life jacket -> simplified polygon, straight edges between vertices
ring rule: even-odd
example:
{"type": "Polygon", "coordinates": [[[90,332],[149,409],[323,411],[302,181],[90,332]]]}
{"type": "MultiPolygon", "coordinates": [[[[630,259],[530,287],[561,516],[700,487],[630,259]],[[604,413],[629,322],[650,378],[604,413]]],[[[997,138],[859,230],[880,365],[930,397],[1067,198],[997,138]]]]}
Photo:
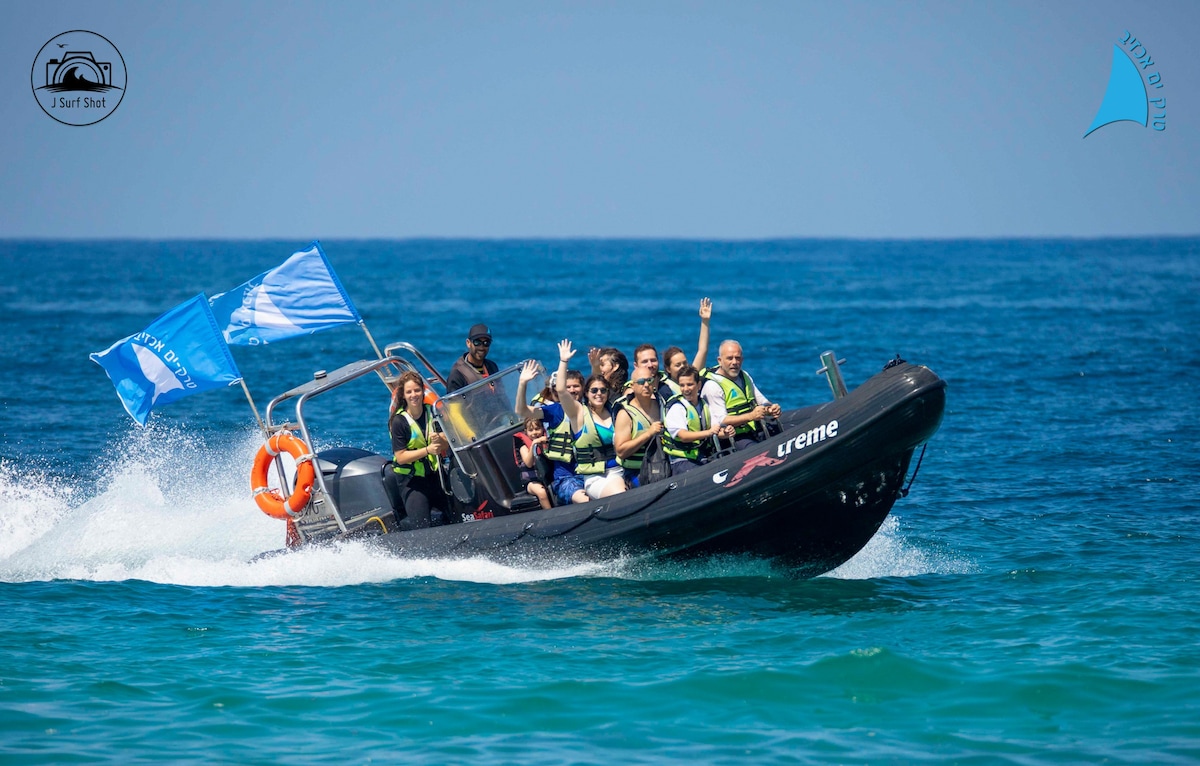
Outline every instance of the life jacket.
{"type": "MultiPolygon", "coordinates": [[[[752,412],[757,405],[754,395],[754,384],[750,375],[743,370],[742,375],[745,388],[740,387],[734,382],[716,370],[706,368],[700,373],[704,379],[716,382],[721,388],[724,395],[726,410],[729,415],[743,415],[752,412]]],[[[735,427],[735,435],[754,434],[758,428],[758,421],[750,421],[735,427]]]]}
{"type": "Polygon", "coordinates": [[[543,453],[549,460],[569,465],[575,461],[574,443],[568,418],[564,414],[558,425],[547,430],[548,442],[544,449],[543,453]]]}
{"type": "Polygon", "coordinates": [[[660,380],[657,392],[661,403],[665,403],[674,397],[682,395],[682,391],[677,382],[661,371],[660,372],[660,380]]]}
{"type": "MultiPolygon", "coordinates": [[[[422,433],[419,424],[403,407],[397,410],[396,414],[401,415],[407,420],[410,428],[410,436],[405,450],[419,450],[428,446],[432,435],[435,421],[433,410],[429,405],[425,405],[425,413],[427,433],[422,433]]],[[[423,477],[437,471],[439,459],[435,453],[429,455],[409,464],[394,464],[394,470],[396,474],[423,477]]]]}
{"type": "MultiPolygon", "coordinates": [[[[607,467],[606,462],[615,457],[615,449],[611,443],[605,445],[602,441],[590,408],[583,406],[584,413],[582,426],[574,441],[576,465],[575,473],[581,475],[596,475],[605,473],[607,467]]],[[[611,416],[613,410],[609,409],[611,416]]]]}
{"type": "Polygon", "coordinates": [[[496,373],[498,369],[494,361],[485,358],[482,370],[468,360],[469,352],[461,355],[451,368],[450,377],[454,379],[456,370],[463,382],[460,388],[485,379],[496,373]]]}
{"type": "MultiPolygon", "coordinates": [[[[671,398],[667,404],[667,408],[680,404],[684,407],[687,424],[685,430],[693,432],[698,432],[707,429],[711,423],[707,402],[701,397],[698,403],[699,409],[680,394],[671,398]]],[[[662,436],[664,452],[672,458],[681,458],[695,461],[700,459],[703,453],[708,452],[703,447],[708,440],[694,441],[690,442],[679,440],[671,436],[669,432],[664,430],[662,436]]]]}
{"type": "MultiPolygon", "coordinates": [[[[652,422],[647,414],[638,407],[634,401],[630,401],[622,405],[630,417],[632,422],[631,436],[636,437],[643,431],[650,428],[652,422]]],[[[635,471],[641,469],[646,449],[645,445],[636,452],[625,458],[619,458],[619,464],[624,468],[635,471]]]]}
{"type": "Polygon", "coordinates": [[[539,479],[536,462],[536,457],[539,453],[538,448],[533,445],[533,442],[529,435],[523,432],[518,432],[514,434],[514,459],[520,470],[521,480],[523,484],[527,484],[532,481],[539,481],[539,479]],[[521,455],[521,446],[532,448],[535,459],[535,467],[527,467],[521,455]]]}

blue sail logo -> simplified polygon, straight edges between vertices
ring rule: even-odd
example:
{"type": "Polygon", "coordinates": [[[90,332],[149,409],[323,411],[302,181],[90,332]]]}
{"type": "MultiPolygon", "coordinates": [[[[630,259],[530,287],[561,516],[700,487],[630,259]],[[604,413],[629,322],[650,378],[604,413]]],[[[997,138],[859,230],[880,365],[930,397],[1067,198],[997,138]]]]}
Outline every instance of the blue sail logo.
{"type": "Polygon", "coordinates": [[[1154,115],[1153,129],[1160,131],[1165,130],[1165,96],[1151,100],[1148,95],[1147,83],[1158,89],[1163,88],[1161,75],[1156,71],[1143,80],[1142,71],[1154,66],[1154,62],[1143,44],[1127,31],[1120,45],[1114,45],[1111,68],[1107,88],[1102,102],[1084,138],[1101,127],[1117,122],[1130,121],[1146,127],[1150,127],[1150,106],[1154,105],[1158,114],[1154,115]],[[1128,47],[1128,54],[1122,47],[1128,47]]]}

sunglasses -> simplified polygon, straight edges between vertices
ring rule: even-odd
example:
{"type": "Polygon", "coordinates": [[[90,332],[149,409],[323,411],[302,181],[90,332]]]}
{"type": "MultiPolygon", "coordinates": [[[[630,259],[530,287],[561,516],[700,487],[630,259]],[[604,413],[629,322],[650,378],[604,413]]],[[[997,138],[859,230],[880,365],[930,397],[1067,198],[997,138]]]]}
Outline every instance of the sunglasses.
{"type": "Polygon", "coordinates": [[[481,347],[490,347],[492,340],[489,338],[478,338],[471,341],[474,346],[481,347]]]}
{"type": "Polygon", "coordinates": [[[589,393],[596,394],[600,393],[603,394],[607,394],[609,390],[608,388],[593,387],[589,389],[589,393]]]}
{"type": "Polygon", "coordinates": [[[639,378],[633,381],[636,385],[646,385],[656,381],[656,378],[650,377],[643,378],[639,378]]]}

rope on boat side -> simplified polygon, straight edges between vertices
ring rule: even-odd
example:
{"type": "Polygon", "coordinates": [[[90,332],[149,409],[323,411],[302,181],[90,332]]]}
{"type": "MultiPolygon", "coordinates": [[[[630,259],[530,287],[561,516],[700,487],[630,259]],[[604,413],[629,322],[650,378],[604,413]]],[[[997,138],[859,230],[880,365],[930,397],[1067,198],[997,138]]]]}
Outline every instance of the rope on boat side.
{"type": "Polygon", "coordinates": [[[899,497],[903,498],[907,496],[920,468],[928,443],[925,443],[922,447],[922,451],[918,459],[918,462],[910,479],[907,486],[899,491],[899,497]]]}

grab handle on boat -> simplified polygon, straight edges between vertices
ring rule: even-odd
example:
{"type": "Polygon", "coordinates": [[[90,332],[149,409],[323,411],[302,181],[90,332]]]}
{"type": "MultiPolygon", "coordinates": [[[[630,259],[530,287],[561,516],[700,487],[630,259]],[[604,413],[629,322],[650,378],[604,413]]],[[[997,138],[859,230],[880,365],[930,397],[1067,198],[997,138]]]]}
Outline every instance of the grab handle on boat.
{"type": "Polygon", "coordinates": [[[817,375],[826,375],[835,400],[846,396],[848,392],[840,372],[839,365],[844,364],[846,359],[837,360],[834,351],[828,350],[820,355],[822,367],[816,371],[817,375]]]}

